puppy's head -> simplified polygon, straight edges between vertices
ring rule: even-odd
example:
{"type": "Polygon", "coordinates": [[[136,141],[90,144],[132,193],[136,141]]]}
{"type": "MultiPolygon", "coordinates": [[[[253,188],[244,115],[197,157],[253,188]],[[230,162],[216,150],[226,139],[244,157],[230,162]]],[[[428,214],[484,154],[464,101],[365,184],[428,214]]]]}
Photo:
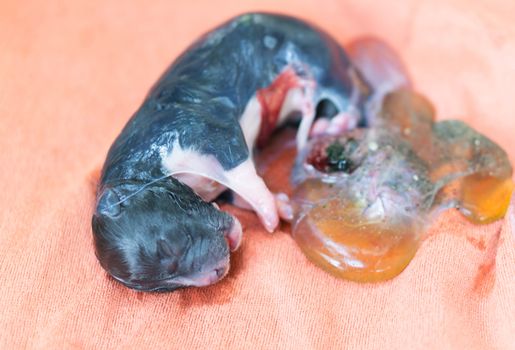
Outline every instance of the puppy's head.
{"type": "Polygon", "coordinates": [[[192,286],[205,286],[216,282],[226,275],[229,268],[229,242],[232,248],[237,248],[241,234],[241,227],[236,219],[226,213],[220,211],[211,204],[205,202],[188,187],[173,178],[167,178],[146,186],[136,183],[126,183],[104,189],[100,194],[92,223],[96,253],[102,267],[117,280],[131,288],[149,291],[163,291],[192,286]]]}

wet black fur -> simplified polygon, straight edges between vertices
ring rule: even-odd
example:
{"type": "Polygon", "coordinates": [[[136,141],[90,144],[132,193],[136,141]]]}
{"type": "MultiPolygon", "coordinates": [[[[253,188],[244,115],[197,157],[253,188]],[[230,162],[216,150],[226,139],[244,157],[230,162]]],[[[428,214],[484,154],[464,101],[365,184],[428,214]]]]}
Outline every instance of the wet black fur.
{"type": "Polygon", "coordinates": [[[194,272],[200,272],[207,268],[214,268],[221,259],[228,258],[229,252],[223,233],[232,227],[232,218],[227,214],[218,210],[212,205],[203,201],[187,186],[172,178],[166,178],[146,186],[138,182],[127,182],[104,190],[98,202],[97,209],[92,221],[96,253],[101,264],[108,273],[131,288],[146,290],[166,289],[172,290],[182,286],[170,281],[175,277],[186,276],[194,272]]]}

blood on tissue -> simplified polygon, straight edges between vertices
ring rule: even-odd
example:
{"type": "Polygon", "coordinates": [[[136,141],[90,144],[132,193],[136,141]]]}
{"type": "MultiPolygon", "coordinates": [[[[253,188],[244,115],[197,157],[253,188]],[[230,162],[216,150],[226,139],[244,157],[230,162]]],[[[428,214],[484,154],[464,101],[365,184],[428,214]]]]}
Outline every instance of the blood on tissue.
{"type": "Polygon", "coordinates": [[[257,97],[261,107],[261,125],[257,140],[258,147],[264,147],[277,125],[282,106],[289,90],[301,86],[301,81],[299,77],[292,68],[287,68],[267,87],[257,91],[257,97]]]}

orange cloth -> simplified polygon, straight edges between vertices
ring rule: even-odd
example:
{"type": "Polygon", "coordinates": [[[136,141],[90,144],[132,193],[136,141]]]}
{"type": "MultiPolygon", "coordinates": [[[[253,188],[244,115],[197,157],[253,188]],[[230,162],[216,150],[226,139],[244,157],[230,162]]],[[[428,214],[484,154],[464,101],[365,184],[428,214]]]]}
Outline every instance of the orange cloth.
{"type": "Polygon", "coordinates": [[[167,294],[136,293],[107,278],[94,256],[90,223],[93,205],[92,172],[102,165],[107,149],[158,76],[177,55],[200,34],[229,17],[242,12],[256,9],[285,12],[308,19],[329,31],[343,43],[361,34],[377,34],[391,42],[404,58],[418,89],[436,103],[439,118],[460,117],[502,145],[515,161],[515,124],[513,95],[515,80],[515,4],[512,0],[480,2],[458,0],[377,2],[371,0],[341,1],[277,0],[149,2],[33,1],[6,0],[0,3],[0,185],[0,348],[194,348],[217,348],[388,349],[515,349],[515,210],[512,202],[511,218],[485,226],[473,226],[452,210],[439,219],[409,267],[393,281],[377,284],[358,284],[335,279],[309,263],[284,228],[271,236],[264,231],[253,213],[227,208],[242,220],[245,230],[242,248],[232,256],[231,272],[221,283],[207,288],[184,290],[167,294]]]}

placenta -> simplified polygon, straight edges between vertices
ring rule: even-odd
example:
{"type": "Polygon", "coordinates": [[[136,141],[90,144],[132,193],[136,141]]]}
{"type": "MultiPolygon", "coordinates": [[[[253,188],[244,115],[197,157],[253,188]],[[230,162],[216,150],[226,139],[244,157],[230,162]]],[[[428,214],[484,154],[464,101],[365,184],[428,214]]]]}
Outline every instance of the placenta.
{"type": "Polygon", "coordinates": [[[435,121],[433,107],[427,99],[409,88],[401,88],[385,95],[372,124],[365,128],[358,128],[335,135],[322,134],[312,138],[298,154],[291,175],[291,203],[294,215],[292,223],[292,236],[309,260],[324,270],[338,277],[359,282],[373,282],[391,279],[403,271],[415,255],[429,224],[443,211],[450,208],[457,208],[466,219],[476,224],[486,224],[503,217],[507,209],[513,188],[512,169],[506,153],[497,144],[459,120],[435,121]]]}

